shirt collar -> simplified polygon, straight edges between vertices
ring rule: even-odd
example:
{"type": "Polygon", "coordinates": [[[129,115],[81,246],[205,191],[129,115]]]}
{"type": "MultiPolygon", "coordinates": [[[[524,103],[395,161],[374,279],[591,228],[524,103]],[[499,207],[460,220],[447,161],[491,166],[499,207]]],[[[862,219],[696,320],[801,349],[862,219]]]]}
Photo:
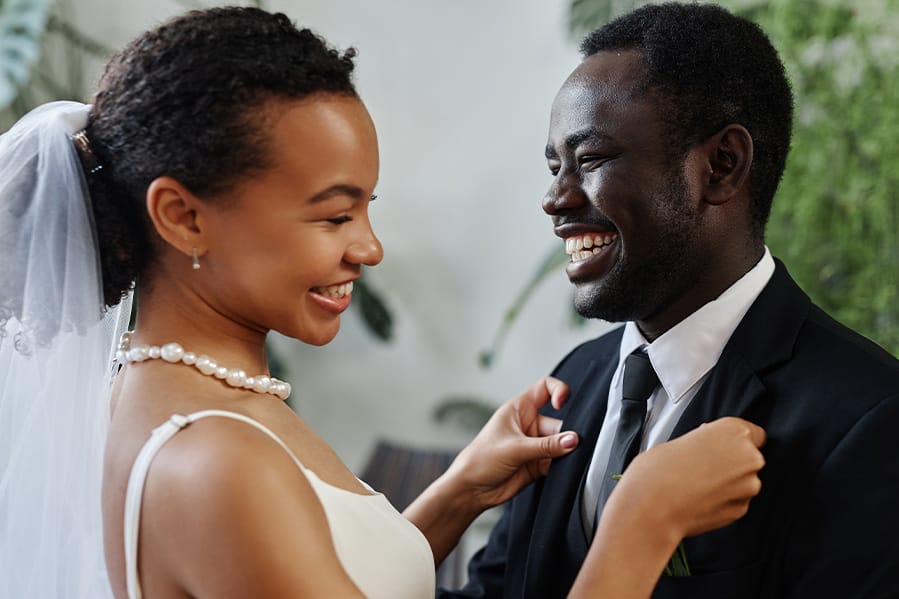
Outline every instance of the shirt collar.
{"type": "Polygon", "coordinates": [[[715,299],[707,303],[651,343],[646,340],[634,322],[626,322],[620,348],[619,364],[612,383],[618,387],[622,375],[624,359],[635,350],[645,346],[651,362],[668,397],[676,403],[714,367],[731,335],[774,272],[774,261],[767,247],[756,265],[715,299]]]}

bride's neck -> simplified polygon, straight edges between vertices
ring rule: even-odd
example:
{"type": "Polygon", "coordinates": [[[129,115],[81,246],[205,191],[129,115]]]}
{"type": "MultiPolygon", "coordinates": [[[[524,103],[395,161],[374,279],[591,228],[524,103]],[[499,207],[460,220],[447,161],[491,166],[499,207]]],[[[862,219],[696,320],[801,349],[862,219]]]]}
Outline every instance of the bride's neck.
{"type": "Polygon", "coordinates": [[[265,340],[267,332],[240,321],[190,287],[171,280],[154,282],[139,288],[136,296],[137,304],[137,316],[134,329],[133,344],[160,345],[170,342],[178,342],[185,350],[200,354],[206,354],[223,364],[233,365],[249,372],[268,373],[265,351],[265,340]]]}

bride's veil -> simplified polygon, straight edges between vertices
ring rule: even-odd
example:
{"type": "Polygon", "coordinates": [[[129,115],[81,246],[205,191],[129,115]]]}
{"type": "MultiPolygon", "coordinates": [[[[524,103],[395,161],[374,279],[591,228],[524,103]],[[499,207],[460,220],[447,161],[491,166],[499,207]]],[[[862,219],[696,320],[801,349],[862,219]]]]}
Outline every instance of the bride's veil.
{"type": "Polygon", "coordinates": [[[104,310],[100,265],[92,213],[84,172],[70,136],[85,127],[90,106],[72,102],[53,102],[31,112],[0,137],[0,599],[41,598],[99,598],[111,596],[103,558],[100,494],[103,452],[109,420],[109,389],[113,356],[119,334],[128,325],[130,298],[111,310],[104,310]]]}

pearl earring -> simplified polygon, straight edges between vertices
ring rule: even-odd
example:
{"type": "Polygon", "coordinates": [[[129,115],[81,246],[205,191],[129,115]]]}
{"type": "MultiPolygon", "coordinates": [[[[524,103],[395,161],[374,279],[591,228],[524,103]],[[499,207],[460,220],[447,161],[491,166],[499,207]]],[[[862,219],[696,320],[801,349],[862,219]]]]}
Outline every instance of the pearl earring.
{"type": "Polygon", "coordinates": [[[193,259],[192,264],[192,268],[197,271],[201,267],[198,256],[198,251],[196,247],[192,247],[192,255],[193,259]]]}

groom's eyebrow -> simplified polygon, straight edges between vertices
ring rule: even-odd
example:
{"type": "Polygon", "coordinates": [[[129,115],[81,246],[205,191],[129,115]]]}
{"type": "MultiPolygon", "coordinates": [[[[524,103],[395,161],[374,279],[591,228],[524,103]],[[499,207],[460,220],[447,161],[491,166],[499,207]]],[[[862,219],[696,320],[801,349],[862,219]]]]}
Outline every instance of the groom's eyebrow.
{"type": "MultiPolygon", "coordinates": [[[[570,150],[574,150],[579,146],[585,142],[604,142],[612,139],[609,135],[601,131],[595,127],[589,127],[572,134],[565,138],[563,144],[570,150]]],[[[547,144],[545,148],[545,157],[548,159],[554,159],[559,157],[553,145],[547,144]]]]}

